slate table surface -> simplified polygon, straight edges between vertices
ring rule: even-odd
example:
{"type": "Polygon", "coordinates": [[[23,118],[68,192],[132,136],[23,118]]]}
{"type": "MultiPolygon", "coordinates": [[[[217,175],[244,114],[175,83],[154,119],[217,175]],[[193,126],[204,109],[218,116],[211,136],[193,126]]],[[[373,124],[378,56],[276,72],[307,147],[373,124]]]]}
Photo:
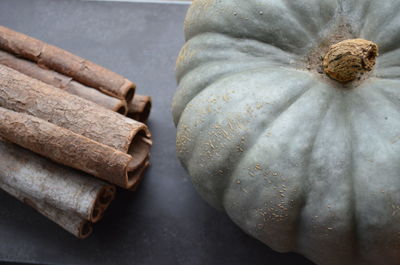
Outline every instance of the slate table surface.
{"type": "Polygon", "coordinates": [[[171,101],[176,87],[174,72],[175,59],[184,42],[182,25],[188,4],[98,2],[42,0],[0,0],[0,24],[51,43],[104,66],[125,76],[136,83],[138,92],[152,96],[155,103],[148,123],[153,134],[152,165],[137,193],[121,192],[101,222],[95,225],[93,235],[85,240],[78,240],[50,221],[0,190],[0,263],[10,262],[44,264],[84,264],[187,265],[248,265],[268,264],[273,265],[312,265],[306,259],[296,254],[279,254],[244,233],[231,222],[226,215],[212,208],[204,202],[195,191],[175,155],[175,129],[170,112],[171,101]]]}

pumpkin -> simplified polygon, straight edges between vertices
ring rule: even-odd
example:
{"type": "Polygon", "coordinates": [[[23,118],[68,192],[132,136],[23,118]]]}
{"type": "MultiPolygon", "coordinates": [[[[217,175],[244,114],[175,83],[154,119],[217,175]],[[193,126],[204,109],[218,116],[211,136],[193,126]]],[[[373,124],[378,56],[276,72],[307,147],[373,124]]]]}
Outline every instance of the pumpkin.
{"type": "Polygon", "coordinates": [[[232,220],[246,232],[279,252],[295,251],[302,254],[318,264],[335,265],[400,264],[400,15],[400,0],[195,0],[188,12],[185,22],[186,42],[177,59],[176,74],[179,86],[173,101],[173,115],[177,130],[176,144],[178,157],[188,172],[195,187],[206,201],[227,213],[232,220]]]}

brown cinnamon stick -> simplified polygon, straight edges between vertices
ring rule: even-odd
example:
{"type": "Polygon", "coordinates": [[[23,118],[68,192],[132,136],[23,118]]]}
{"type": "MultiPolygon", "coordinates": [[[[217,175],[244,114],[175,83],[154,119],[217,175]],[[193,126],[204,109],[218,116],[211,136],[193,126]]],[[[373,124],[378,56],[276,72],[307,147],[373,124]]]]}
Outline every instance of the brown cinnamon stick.
{"type": "Polygon", "coordinates": [[[79,237],[88,234],[85,227],[88,223],[84,221],[96,222],[102,217],[104,212],[114,197],[115,187],[98,180],[94,179],[87,175],[69,168],[56,164],[23,148],[11,143],[0,141],[0,151],[2,158],[0,161],[0,187],[22,201],[31,205],[40,212],[48,217],[79,237]]]}
{"type": "MultiPolygon", "coordinates": [[[[100,108],[94,103],[54,88],[44,83],[29,77],[0,64],[0,106],[18,112],[26,113],[49,122],[98,142],[109,146],[122,152],[132,155],[135,163],[142,164],[147,158],[151,147],[150,133],[146,125],[130,119],[111,111],[100,108]]],[[[128,175],[130,179],[136,178],[133,171],[128,175]]]]}
{"type": "Polygon", "coordinates": [[[61,164],[75,168],[102,179],[125,188],[129,188],[135,184],[137,178],[129,178],[141,165],[134,160],[132,156],[73,132],[53,124],[27,114],[16,112],[0,107],[0,136],[8,141],[12,142],[61,164]]]}
{"type": "Polygon", "coordinates": [[[149,117],[152,104],[152,101],[150,96],[145,96],[136,94],[132,100],[128,105],[128,112],[127,116],[135,120],[145,123],[149,117]]]}
{"type": "Polygon", "coordinates": [[[133,83],[122,76],[107,69],[64,50],[23,34],[2,26],[0,26],[0,49],[7,51],[37,63],[46,68],[51,69],[68,76],[83,84],[97,89],[109,95],[129,101],[133,98],[135,87],[133,83]]]}
{"type": "Polygon", "coordinates": [[[105,94],[93,88],[84,85],[75,81],[70,77],[64,75],[50,69],[46,69],[42,68],[37,64],[27,60],[19,58],[14,55],[4,51],[0,50],[0,63],[31,77],[53,86],[64,90],[70,93],[84,98],[102,106],[117,112],[123,115],[127,115],[128,109],[127,104],[125,99],[119,99],[105,94]]]}
{"type": "Polygon", "coordinates": [[[146,170],[150,165],[150,163],[149,158],[144,164],[142,167],[140,167],[141,172],[140,173],[138,179],[135,183],[130,189],[131,191],[135,191],[139,188],[138,187],[142,181],[144,177],[146,170]]]}

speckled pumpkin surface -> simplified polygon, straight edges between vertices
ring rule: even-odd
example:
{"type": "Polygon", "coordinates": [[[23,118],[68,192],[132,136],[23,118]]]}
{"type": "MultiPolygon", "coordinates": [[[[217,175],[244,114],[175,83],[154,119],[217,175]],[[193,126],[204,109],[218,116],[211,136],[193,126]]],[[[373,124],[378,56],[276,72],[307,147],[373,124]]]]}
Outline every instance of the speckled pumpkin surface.
{"type": "Polygon", "coordinates": [[[177,129],[177,153],[197,189],[210,204],[225,211],[235,223],[248,233],[278,252],[292,251],[300,253],[321,265],[400,265],[400,2],[395,0],[196,0],[188,11],[185,26],[186,43],[178,57],[176,72],[179,88],[173,100],[173,114],[177,129]],[[361,38],[378,44],[380,54],[372,71],[359,76],[356,80],[343,84],[329,78],[322,70],[322,60],[331,45],[343,40],[361,38]]]}

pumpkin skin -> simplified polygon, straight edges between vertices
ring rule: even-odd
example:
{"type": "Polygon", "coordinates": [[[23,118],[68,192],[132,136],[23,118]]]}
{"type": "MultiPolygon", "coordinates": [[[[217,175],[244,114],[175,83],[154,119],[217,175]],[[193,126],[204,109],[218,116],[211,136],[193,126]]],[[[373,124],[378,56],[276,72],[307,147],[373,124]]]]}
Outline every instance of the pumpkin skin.
{"type": "Polygon", "coordinates": [[[400,264],[400,40],[400,1],[394,0],[262,0],[196,0],[189,9],[185,22],[186,43],[177,60],[176,74],[179,86],[173,101],[173,115],[177,130],[177,155],[191,177],[192,182],[203,198],[216,208],[224,210],[236,224],[246,232],[279,252],[298,252],[321,265],[393,265],[400,264]],[[363,80],[343,85],[330,79],[318,70],[321,53],[331,44],[350,37],[367,39],[378,44],[380,55],[373,71],[363,80]]]}

